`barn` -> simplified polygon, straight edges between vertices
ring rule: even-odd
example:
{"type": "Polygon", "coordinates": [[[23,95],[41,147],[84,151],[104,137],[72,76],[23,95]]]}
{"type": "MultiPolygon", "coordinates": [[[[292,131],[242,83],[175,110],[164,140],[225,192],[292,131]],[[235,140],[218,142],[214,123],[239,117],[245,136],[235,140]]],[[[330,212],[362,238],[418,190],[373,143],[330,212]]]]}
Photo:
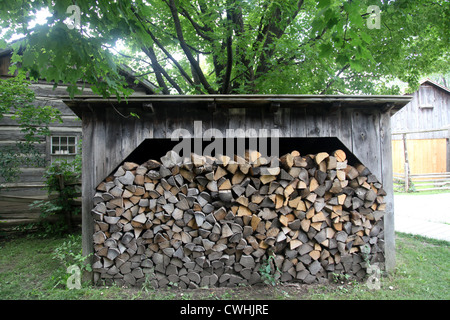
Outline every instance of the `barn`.
{"type": "Polygon", "coordinates": [[[444,188],[450,177],[450,145],[449,141],[450,135],[450,89],[431,80],[427,79],[422,81],[418,90],[412,94],[412,101],[392,117],[392,127],[393,165],[395,176],[403,181],[407,172],[409,179],[416,182],[416,187],[435,188],[444,188]],[[407,166],[405,171],[405,163],[407,166]]]}
{"type": "Polygon", "coordinates": [[[246,95],[156,96],[130,97],[128,102],[84,96],[63,100],[82,121],[83,137],[83,253],[92,254],[93,280],[97,283],[113,283],[132,286],[141,284],[149,277],[155,289],[175,283],[181,287],[218,286],[233,286],[239,283],[255,284],[261,281],[260,268],[274,259],[280,281],[321,282],[334,273],[346,273],[362,278],[371,264],[390,271],[395,268],[395,257],[391,138],[390,118],[411,100],[408,96],[246,95]],[[211,145],[221,150],[238,145],[242,139],[244,153],[211,154],[211,145]],[[196,152],[178,154],[180,134],[186,142],[183,146],[196,152]],[[261,144],[268,145],[267,137],[271,147],[268,157],[261,155],[261,144]]]}

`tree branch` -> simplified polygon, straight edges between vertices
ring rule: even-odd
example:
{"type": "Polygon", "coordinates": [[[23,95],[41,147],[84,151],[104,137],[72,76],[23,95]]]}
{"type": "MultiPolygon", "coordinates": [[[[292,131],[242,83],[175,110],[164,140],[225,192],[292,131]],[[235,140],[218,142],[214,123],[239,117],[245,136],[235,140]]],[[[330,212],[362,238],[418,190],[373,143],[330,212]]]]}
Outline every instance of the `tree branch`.
{"type": "MultiPolygon", "coordinates": [[[[304,42],[299,45],[298,48],[299,49],[311,43],[312,43],[311,46],[312,47],[315,45],[317,40],[321,39],[327,30],[327,27],[325,27],[323,31],[320,34],[313,38],[311,38],[304,42]]],[[[281,65],[288,65],[294,58],[295,60],[295,56],[284,56],[279,58],[278,57],[276,65],[278,66],[281,65]]],[[[297,65],[303,62],[305,61],[302,61],[302,62],[298,62],[292,63],[297,65]]]]}
{"type": "MultiPolygon", "coordinates": [[[[214,53],[210,51],[202,51],[187,43],[186,42],[186,46],[193,51],[197,52],[195,53],[206,54],[210,54],[214,53]]],[[[167,30],[162,30],[163,33],[167,35],[171,38],[175,40],[178,40],[177,36],[166,31],[167,30]]],[[[159,28],[157,27],[159,26],[145,18],[140,17],[142,20],[148,23],[153,27],[156,29],[159,28]]]]}
{"type": "MultiPolygon", "coordinates": [[[[245,79],[249,81],[252,84],[254,80],[254,71],[251,66],[251,60],[246,56],[245,51],[241,47],[237,45],[235,51],[236,49],[236,61],[242,62],[246,68],[245,71],[234,77],[230,82],[231,84],[235,80],[245,74],[245,79]]],[[[241,6],[237,6],[235,0],[234,0],[232,5],[233,9],[231,12],[231,16],[233,24],[236,37],[238,38],[245,32],[241,6]]]]}
{"type": "Polygon", "coordinates": [[[174,0],[169,0],[169,6],[172,16],[174,20],[175,28],[178,40],[180,41],[180,45],[185,53],[185,54],[193,68],[197,74],[201,83],[208,93],[213,94],[217,92],[213,89],[210,85],[206,79],[198,63],[195,59],[185,41],[182,30],[180,21],[178,15],[178,11],[174,0]]]}
{"type": "Polygon", "coordinates": [[[156,56],[156,55],[152,47],[147,48],[143,46],[142,49],[147,55],[151,59],[153,68],[159,85],[163,88],[163,93],[166,94],[171,94],[161,75],[163,75],[169,82],[179,93],[179,94],[183,94],[182,90],[178,85],[167,73],[158,62],[156,56]]]}
{"type": "MultiPolygon", "coordinates": [[[[275,50],[275,47],[269,48],[274,43],[275,39],[279,39],[284,33],[287,27],[288,27],[298,14],[303,4],[304,0],[299,0],[297,3],[297,7],[291,15],[287,19],[285,25],[280,25],[280,21],[285,21],[282,17],[283,12],[277,7],[271,17],[272,18],[267,25],[263,28],[262,33],[265,39],[263,44],[261,53],[259,57],[259,62],[258,66],[256,70],[256,74],[259,75],[267,72],[270,68],[266,62],[267,57],[272,56],[275,50]]],[[[261,42],[263,40],[259,37],[261,42]]]]}
{"type": "Polygon", "coordinates": [[[102,47],[104,47],[108,49],[110,49],[114,51],[118,54],[126,58],[134,60],[137,60],[147,64],[151,66],[152,65],[151,62],[149,62],[143,59],[137,57],[133,57],[125,54],[119,51],[113,47],[112,46],[108,46],[103,44],[102,47]]]}
{"type": "MultiPolygon", "coordinates": [[[[221,61],[220,57],[224,54],[225,48],[227,48],[226,41],[221,42],[216,38],[211,37],[206,33],[214,34],[213,29],[209,25],[205,25],[201,26],[200,24],[196,22],[185,8],[181,7],[181,12],[179,13],[189,20],[194,29],[199,36],[210,43],[212,47],[217,49],[210,52],[213,56],[214,71],[216,78],[216,82],[219,87],[222,87],[223,84],[222,79],[222,72],[227,66],[223,63],[219,62],[221,61]]],[[[205,3],[199,3],[200,7],[201,14],[206,15],[208,10],[205,3]]],[[[194,69],[192,73],[194,77],[194,82],[198,82],[199,80],[194,69]]],[[[191,2],[191,6],[198,15],[201,15],[194,7],[191,2]]]]}
{"type": "Polygon", "coordinates": [[[191,86],[195,86],[195,85],[191,78],[182,67],[178,62],[165,48],[162,44],[154,35],[150,30],[150,29],[146,27],[141,16],[132,8],[133,13],[140,22],[144,29],[150,36],[154,42],[163,52],[174,64],[177,67],[181,74],[184,78],[191,86]]]}
{"type": "Polygon", "coordinates": [[[232,36],[233,30],[231,26],[233,19],[232,17],[234,13],[234,2],[231,10],[229,1],[227,2],[228,6],[226,13],[227,20],[226,27],[227,33],[228,33],[226,41],[227,55],[227,61],[225,75],[222,85],[221,92],[224,94],[229,93],[230,89],[230,83],[231,73],[233,65],[233,61],[232,40],[232,36]]]}
{"type": "Polygon", "coordinates": [[[181,12],[179,13],[189,20],[191,24],[194,28],[198,35],[204,39],[210,42],[213,42],[215,39],[212,38],[206,34],[204,33],[206,32],[210,32],[212,31],[209,27],[201,26],[192,19],[192,18],[186,10],[182,7],[181,8],[181,12]]]}
{"type": "Polygon", "coordinates": [[[340,76],[342,73],[343,72],[351,66],[348,64],[345,65],[340,69],[336,75],[329,81],[325,88],[322,92],[320,92],[321,95],[325,93],[331,86],[336,80],[336,78],[340,76]]]}

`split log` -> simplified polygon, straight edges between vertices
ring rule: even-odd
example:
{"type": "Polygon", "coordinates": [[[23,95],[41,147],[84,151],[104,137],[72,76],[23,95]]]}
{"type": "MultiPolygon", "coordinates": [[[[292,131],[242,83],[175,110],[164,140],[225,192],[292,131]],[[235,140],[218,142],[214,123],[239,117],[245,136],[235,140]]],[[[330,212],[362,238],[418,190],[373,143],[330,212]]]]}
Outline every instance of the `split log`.
{"type": "Polygon", "coordinates": [[[195,288],[199,286],[231,286],[241,283],[255,284],[262,281],[260,268],[274,252],[280,274],[273,275],[282,281],[320,282],[333,272],[345,272],[361,278],[367,265],[364,261],[383,262],[383,219],[386,193],[374,175],[363,165],[356,163],[348,164],[345,152],[341,150],[300,156],[298,150],[287,153],[278,159],[264,157],[256,150],[246,152],[244,157],[207,157],[194,154],[184,160],[171,150],[160,161],[149,160],[140,165],[133,162],[125,162],[99,185],[95,194],[92,215],[94,222],[94,272],[98,281],[113,281],[130,286],[142,284],[148,275],[156,288],[175,283],[184,288],[195,288]]]}

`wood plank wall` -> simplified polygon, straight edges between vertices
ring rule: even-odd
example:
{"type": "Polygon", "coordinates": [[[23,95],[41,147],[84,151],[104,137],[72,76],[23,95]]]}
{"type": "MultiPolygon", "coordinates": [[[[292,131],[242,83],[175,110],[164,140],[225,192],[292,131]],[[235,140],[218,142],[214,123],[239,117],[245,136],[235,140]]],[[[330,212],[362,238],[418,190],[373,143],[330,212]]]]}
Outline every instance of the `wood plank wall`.
{"type": "MultiPolygon", "coordinates": [[[[440,129],[450,125],[450,94],[443,90],[429,84],[425,83],[413,95],[412,100],[394,115],[391,117],[393,132],[411,132],[436,129],[440,129]]],[[[416,133],[408,134],[408,139],[436,139],[447,138],[447,131],[438,131],[436,132],[416,133]]],[[[395,135],[391,138],[395,140],[402,140],[402,135],[395,135]]]]}
{"type": "MultiPolygon", "coordinates": [[[[272,114],[266,110],[260,110],[249,108],[238,108],[222,109],[213,114],[205,110],[193,112],[180,106],[157,110],[153,115],[142,115],[139,119],[132,117],[124,118],[113,110],[100,110],[95,113],[95,120],[92,124],[95,128],[95,137],[89,137],[95,146],[95,153],[104,156],[106,145],[108,150],[107,157],[102,161],[95,161],[98,171],[95,175],[95,183],[99,183],[113,170],[144,140],[153,138],[170,139],[172,132],[179,128],[184,128],[194,134],[194,121],[202,121],[202,132],[211,128],[215,128],[226,134],[228,129],[236,129],[241,128],[245,130],[253,128],[257,129],[278,129],[281,137],[336,137],[366,165],[370,166],[373,173],[382,180],[382,170],[379,132],[381,119],[379,114],[358,111],[343,110],[332,113],[318,111],[315,107],[311,112],[305,108],[281,108],[278,115],[272,114]],[[275,124],[275,117],[281,117],[281,124],[275,124]],[[368,146],[378,146],[373,150],[368,146]]],[[[120,114],[127,115],[130,111],[119,110],[120,114]]],[[[87,141],[88,133],[83,133],[83,141],[87,141]]],[[[86,119],[93,116],[86,114],[86,119]]]]}
{"type": "MultiPolygon", "coordinates": [[[[34,209],[29,206],[33,201],[47,199],[47,192],[43,189],[44,185],[44,180],[43,175],[45,171],[45,166],[38,167],[24,167],[20,168],[21,174],[19,180],[12,183],[6,183],[0,178],[0,222],[0,231],[9,233],[14,226],[38,221],[40,213],[38,209],[34,209]]],[[[35,105],[49,105],[54,107],[60,111],[63,123],[54,123],[49,126],[52,135],[75,136],[81,137],[81,120],[56,96],[65,93],[65,87],[58,87],[57,90],[53,90],[53,85],[40,83],[35,83],[29,86],[34,91],[36,96],[35,105]]],[[[20,130],[16,121],[12,119],[12,114],[6,114],[0,121],[0,148],[13,145],[18,141],[24,141],[24,135],[20,130]]],[[[42,138],[42,143],[36,146],[47,164],[50,163],[50,138],[42,138]]]]}
{"type": "MultiPolygon", "coordinates": [[[[407,142],[408,157],[411,174],[438,173],[447,172],[447,139],[408,139],[407,142]]],[[[404,148],[402,140],[393,140],[392,143],[393,169],[395,173],[404,173],[404,148]]]]}

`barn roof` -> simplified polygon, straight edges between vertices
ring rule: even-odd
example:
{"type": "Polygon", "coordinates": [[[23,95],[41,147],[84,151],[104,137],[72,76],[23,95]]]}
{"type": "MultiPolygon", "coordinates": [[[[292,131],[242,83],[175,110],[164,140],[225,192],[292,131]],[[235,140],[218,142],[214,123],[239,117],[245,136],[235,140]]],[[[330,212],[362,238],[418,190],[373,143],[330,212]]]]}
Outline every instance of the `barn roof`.
{"type": "Polygon", "coordinates": [[[429,84],[441,90],[442,90],[448,94],[450,94],[450,89],[436,82],[432,81],[432,80],[427,78],[427,79],[424,80],[420,82],[421,87],[424,84],[429,84]]]}

